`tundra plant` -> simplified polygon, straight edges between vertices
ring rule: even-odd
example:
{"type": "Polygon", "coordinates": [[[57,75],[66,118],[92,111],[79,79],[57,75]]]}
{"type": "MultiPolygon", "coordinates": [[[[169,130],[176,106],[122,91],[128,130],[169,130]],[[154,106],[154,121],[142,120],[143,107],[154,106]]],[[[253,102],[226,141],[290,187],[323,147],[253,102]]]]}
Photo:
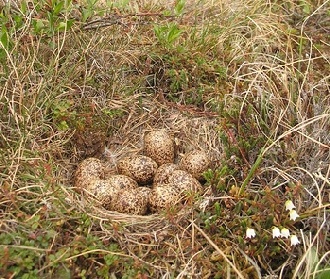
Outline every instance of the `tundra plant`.
{"type": "MultiPolygon", "coordinates": [[[[272,235],[274,239],[277,238],[283,238],[287,239],[290,237],[291,246],[295,246],[300,243],[299,239],[298,238],[295,234],[291,234],[289,229],[283,226],[281,229],[276,226],[272,226],[272,235]]],[[[294,208],[296,208],[292,200],[286,200],[285,205],[286,211],[289,211],[290,220],[295,221],[299,216],[294,208]]],[[[255,237],[257,232],[253,229],[248,227],[246,230],[246,239],[250,239],[255,237]]]]}

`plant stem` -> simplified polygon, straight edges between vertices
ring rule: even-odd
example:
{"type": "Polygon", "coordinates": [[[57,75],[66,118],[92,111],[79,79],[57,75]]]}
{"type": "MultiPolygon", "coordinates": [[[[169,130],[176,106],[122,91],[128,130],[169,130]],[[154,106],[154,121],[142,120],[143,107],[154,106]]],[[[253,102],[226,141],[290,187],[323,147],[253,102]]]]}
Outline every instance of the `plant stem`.
{"type": "Polygon", "coordinates": [[[251,179],[255,173],[257,169],[262,161],[265,149],[264,147],[263,147],[260,152],[260,153],[257,158],[255,162],[250,170],[248,174],[244,180],[240,188],[240,190],[238,196],[241,196],[245,189],[247,184],[248,184],[251,179]]]}

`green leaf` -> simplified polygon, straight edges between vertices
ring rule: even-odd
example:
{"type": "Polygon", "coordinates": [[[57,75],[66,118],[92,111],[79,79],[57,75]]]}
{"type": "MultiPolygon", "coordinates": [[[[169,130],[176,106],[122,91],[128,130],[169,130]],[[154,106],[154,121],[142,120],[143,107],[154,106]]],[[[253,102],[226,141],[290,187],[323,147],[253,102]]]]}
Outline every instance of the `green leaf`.
{"type": "Polygon", "coordinates": [[[37,229],[39,226],[40,215],[35,215],[29,219],[27,223],[30,225],[33,230],[37,229]]]}
{"type": "Polygon", "coordinates": [[[181,35],[182,31],[183,30],[180,30],[176,24],[169,24],[165,26],[161,26],[155,25],[154,27],[154,31],[157,38],[160,43],[167,47],[171,46],[176,39],[181,35]]]}
{"type": "Polygon", "coordinates": [[[48,24],[49,30],[52,34],[54,31],[54,23],[56,19],[56,18],[52,12],[48,12],[47,14],[48,20],[48,24]]]}
{"type": "Polygon", "coordinates": [[[221,206],[219,202],[216,202],[214,205],[215,211],[217,216],[219,217],[221,214],[221,206]]]}
{"type": "Polygon", "coordinates": [[[179,37],[182,32],[176,25],[171,25],[168,33],[167,40],[169,44],[171,44],[179,37]]]}
{"type": "MultiPolygon", "coordinates": [[[[0,243],[3,245],[7,245],[11,244],[13,240],[12,241],[12,237],[9,234],[3,233],[1,234],[0,235],[0,243]]],[[[0,254],[1,256],[1,252],[0,254]]]]}
{"type": "Polygon", "coordinates": [[[108,255],[104,256],[104,258],[106,265],[110,266],[114,264],[117,260],[118,262],[119,257],[116,255],[110,254],[106,254],[108,255]]]}
{"type": "Polygon", "coordinates": [[[55,272],[55,276],[54,278],[68,279],[72,278],[71,275],[70,269],[66,266],[64,265],[62,265],[58,267],[55,272]]]}
{"type": "Polygon", "coordinates": [[[7,50],[9,49],[10,44],[10,40],[7,28],[3,25],[2,28],[0,35],[0,40],[3,48],[7,50]]]}
{"type": "Polygon", "coordinates": [[[317,252],[317,250],[315,246],[312,247],[307,251],[306,256],[306,263],[308,266],[308,270],[314,270],[317,263],[318,263],[319,259],[317,252]]]}
{"type": "Polygon", "coordinates": [[[35,33],[41,33],[45,26],[42,20],[38,19],[37,19],[33,21],[33,25],[35,33]]]}
{"type": "Polygon", "coordinates": [[[60,31],[64,31],[65,30],[67,25],[66,22],[60,22],[57,27],[57,30],[60,31]]]}
{"type": "Polygon", "coordinates": [[[319,271],[320,273],[314,278],[319,279],[326,279],[330,278],[330,268],[326,268],[328,269],[324,269],[323,271],[319,271]]]}
{"type": "Polygon", "coordinates": [[[59,130],[64,131],[69,130],[69,126],[67,122],[63,120],[63,121],[60,122],[58,126],[59,130]]]}
{"type": "Polygon", "coordinates": [[[125,10],[128,5],[130,1],[131,0],[123,0],[119,1],[114,1],[113,3],[114,7],[115,7],[122,10],[123,10],[124,8],[125,10]]]}
{"type": "Polygon", "coordinates": [[[88,18],[89,19],[94,13],[94,10],[92,9],[87,9],[83,8],[82,11],[82,18],[83,22],[86,22],[88,18]]]}
{"type": "Polygon", "coordinates": [[[21,1],[20,6],[20,11],[24,14],[26,14],[28,10],[28,5],[26,1],[21,1]]]}
{"type": "Polygon", "coordinates": [[[7,55],[4,49],[0,47],[0,60],[3,64],[6,59],[7,55]]]}
{"type": "Polygon", "coordinates": [[[64,4],[64,1],[60,1],[59,3],[54,6],[53,10],[53,14],[56,15],[60,14],[62,12],[64,4]]]}
{"type": "Polygon", "coordinates": [[[182,14],[185,6],[185,0],[178,0],[174,8],[175,15],[177,15],[178,16],[182,14]]]}
{"type": "Polygon", "coordinates": [[[311,14],[311,8],[312,8],[310,4],[306,1],[300,1],[303,8],[304,15],[305,14],[307,15],[311,14]]]}

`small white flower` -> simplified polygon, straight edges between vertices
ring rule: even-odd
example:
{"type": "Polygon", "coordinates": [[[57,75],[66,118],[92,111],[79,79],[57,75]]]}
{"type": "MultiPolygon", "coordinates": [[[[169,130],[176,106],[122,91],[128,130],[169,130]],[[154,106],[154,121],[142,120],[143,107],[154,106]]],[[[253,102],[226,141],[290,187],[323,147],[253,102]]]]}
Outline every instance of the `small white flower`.
{"type": "Polygon", "coordinates": [[[296,235],[291,235],[290,239],[291,241],[291,246],[294,246],[300,243],[300,242],[297,237],[296,235]]]}
{"type": "Polygon", "coordinates": [[[256,236],[256,233],[254,229],[248,228],[246,230],[246,238],[252,238],[256,236]]]}
{"type": "Polygon", "coordinates": [[[273,227],[272,231],[273,237],[274,238],[280,237],[281,235],[281,233],[278,227],[273,227]]]}
{"type": "Polygon", "coordinates": [[[296,208],[292,201],[291,200],[287,200],[285,203],[286,210],[289,211],[295,208],[296,208]]]}
{"type": "Polygon", "coordinates": [[[281,237],[288,238],[290,235],[290,233],[288,229],[286,228],[282,228],[281,231],[281,237]]]}
{"type": "Polygon", "coordinates": [[[298,216],[299,218],[299,216],[296,211],[297,210],[290,210],[289,216],[290,214],[290,220],[291,220],[295,221],[298,216]]]}

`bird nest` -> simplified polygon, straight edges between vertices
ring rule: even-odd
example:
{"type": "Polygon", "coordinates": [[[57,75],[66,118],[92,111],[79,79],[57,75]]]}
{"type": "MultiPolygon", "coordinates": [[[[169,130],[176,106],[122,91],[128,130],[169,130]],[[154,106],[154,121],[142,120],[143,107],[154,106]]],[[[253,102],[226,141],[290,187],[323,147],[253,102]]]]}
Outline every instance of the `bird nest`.
{"type": "MultiPolygon", "coordinates": [[[[223,150],[219,135],[219,125],[218,120],[215,114],[204,109],[203,110],[193,106],[188,106],[180,105],[167,101],[162,94],[152,99],[144,99],[142,105],[137,101],[140,96],[136,96],[129,102],[135,104],[129,108],[126,102],[111,101],[108,105],[127,112],[116,129],[110,137],[102,136],[95,136],[96,132],[84,131],[85,136],[93,134],[92,138],[97,138],[103,141],[88,145],[85,140],[81,140],[82,134],[74,135],[72,143],[75,151],[75,155],[71,160],[71,173],[73,173],[76,166],[82,159],[93,156],[101,159],[106,164],[106,177],[117,173],[117,162],[127,156],[135,155],[143,153],[143,140],[145,133],[152,130],[159,129],[166,129],[174,138],[176,151],[176,155],[175,159],[176,163],[182,158],[184,154],[196,149],[205,151],[208,155],[212,163],[211,168],[215,168],[219,166],[223,156],[223,150]],[[76,139],[80,136],[80,140],[76,139]]],[[[165,212],[143,216],[120,213],[104,209],[100,205],[98,201],[82,193],[73,194],[72,202],[81,210],[102,221],[119,222],[131,227],[141,227],[145,230],[147,224],[156,226],[160,223],[166,222],[166,214],[165,212]]],[[[209,195],[210,189],[204,184],[204,190],[201,196],[193,201],[189,201],[185,204],[175,209],[177,215],[188,215],[191,219],[191,211],[199,207],[204,198],[209,195]]],[[[97,132],[102,134],[102,130],[97,132]]]]}
{"type": "MultiPolygon", "coordinates": [[[[245,257],[243,251],[224,238],[217,238],[216,245],[203,230],[203,223],[208,217],[207,208],[213,199],[212,185],[205,184],[203,193],[190,198],[184,203],[156,213],[142,216],[121,213],[104,209],[97,200],[83,193],[67,190],[66,198],[73,208],[89,218],[89,233],[95,235],[105,243],[115,243],[121,251],[117,253],[120,257],[127,258],[149,269],[154,278],[170,278],[173,274],[177,274],[179,278],[212,278],[217,261],[226,261],[236,273],[243,277],[223,252],[235,254],[240,257],[245,257]]],[[[165,129],[174,136],[176,148],[176,163],[186,154],[195,149],[202,149],[208,154],[212,162],[211,168],[217,169],[220,165],[224,158],[224,150],[220,137],[221,132],[219,119],[216,115],[205,108],[201,109],[192,106],[178,105],[158,96],[154,98],[142,98],[137,94],[129,100],[121,101],[111,100],[108,105],[126,112],[119,123],[118,119],[108,125],[116,127],[108,137],[100,136],[102,143],[96,141],[97,148],[90,153],[90,145],[83,141],[77,140],[77,136],[73,137],[71,150],[75,151],[70,160],[70,168],[66,168],[66,173],[73,174],[78,164],[85,158],[94,156],[99,158],[107,164],[107,176],[117,173],[116,165],[118,161],[129,155],[141,154],[143,149],[143,139],[146,132],[156,129],[165,129]]],[[[240,270],[247,270],[247,276],[251,276],[251,262],[247,259],[241,263],[240,270]]],[[[94,134],[94,138],[98,131],[86,134],[94,134]]]]}

